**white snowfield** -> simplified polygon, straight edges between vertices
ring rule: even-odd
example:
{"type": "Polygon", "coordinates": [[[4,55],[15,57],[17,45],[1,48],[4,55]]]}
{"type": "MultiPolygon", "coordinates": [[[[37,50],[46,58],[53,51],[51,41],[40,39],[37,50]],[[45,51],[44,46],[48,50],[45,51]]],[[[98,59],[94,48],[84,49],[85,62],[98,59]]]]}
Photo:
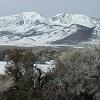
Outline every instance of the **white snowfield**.
{"type": "Polygon", "coordinates": [[[42,17],[39,13],[35,12],[26,12],[19,14],[10,16],[2,17],[0,19],[0,45],[6,45],[23,46],[41,46],[50,45],[51,43],[51,42],[62,39],[76,32],[78,28],[76,25],[77,24],[85,26],[90,28],[95,27],[96,27],[95,29],[96,31],[92,34],[96,34],[98,38],[99,36],[100,38],[100,20],[95,19],[97,18],[92,18],[87,16],[75,14],[68,14],[62,13],[55,16],[51,18],[46,18],[42,17]]]}
{"type": "MultiPolygon", "coordinates": [[[[42,69],[40,70],[44,73],[46,73],[51,70],[55,67],[54,60],[49,60],[51,61],[47,61],[43,64],[35,64],[33,65],[37,67],[36,68],[42,69]]],[[[9,66],[8,67],[10,66],[8,65],[6,61],[0,61],[0,74],[5,74],[5,67],[9,66]]],[[[10,62],[9,63],[10,65],[10,62]]]]}
{"type": "Polygon", "coordinates": [[[8,62],[2,61],[0,61],[0,74],[4,74],[5,72],[5,67],[7,63],[8,62]]]}
{"type": "Polygon", "coordinates": [[[33,64],[38,68],[39,68],[45,73],[46,73],[54,68],[55,68],[54,60],[49,60],[51,61],[47,61],[43,64],[33,64]]]}

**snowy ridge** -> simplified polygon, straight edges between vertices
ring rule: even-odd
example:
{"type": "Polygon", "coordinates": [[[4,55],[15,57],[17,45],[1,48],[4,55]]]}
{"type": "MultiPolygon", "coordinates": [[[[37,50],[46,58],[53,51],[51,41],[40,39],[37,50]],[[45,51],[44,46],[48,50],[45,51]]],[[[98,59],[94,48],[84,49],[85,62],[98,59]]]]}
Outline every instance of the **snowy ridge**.
{"type": "Polygon", "coordinates": [[[61,23],[65,25],[67,24],[68,26],[72,24],[77,24],[89,27],[91,27],[95,26],[94,23],[93,23],[91,18],[87,16],[75,14],[70,14],[62,13],[57,15],[52,18],[52,22],[56,24],[57,23],[59,22],[61,25],[61,23]]]}
{"type": "MultiPolygon", "coordinates": [[[[92,41],[97,40],[98,42],[100,35],[100,20],[95,18],[90,17],[82,15],[74,14],[68,14],[62,13],[55,16],[51,18],[46,18],[42,17],[39,13],[35,12],[23,12],[25,13],[10,16],[2,17],[0,19],[0,45],[8,45],[25,46],[49,45],[56,41],[63,39],[69,36],[71,36],[71,39],[73,39],[72,36],[78,33],[79,36],[82,35],[84,35],[84,32],[89,32],[90,36],[89,34],[88,38],[87,38],[79,42],[87,42],[87,40],[89,44],[90,40],[92,41]],[[87,30],[91,30],[91,34],[89,31],[87,30]]],[[[80,37],[77,37],[76,36],[75,40],[79,41],[80,37]]],[[[89,33],[85,34],[88,35],[88,34],[89,33]]],[[[67,43],[68,42],[64,43],[67,44],[67,43]]],[[[69,38],[68,39],[69,41],[69,38]]]]}
{"type": "Polygon", "coordinates": [[[45,19],[42,17],[41,17],[39,13],[33,12],[27,12],[29,13],[24,12],[24,13],[17,15],[2,17],[0,19],[0,31],[4,31],[4,30],[12,32],[18,32],[16,33],[21,32],[22,32],[22,33],[26,31],[24,30],[28,31],[25,29],[29,29],[29,27],[33,27],[30,25],[32,25],[38,20],[42,21],[41,22],[45,19]]]}

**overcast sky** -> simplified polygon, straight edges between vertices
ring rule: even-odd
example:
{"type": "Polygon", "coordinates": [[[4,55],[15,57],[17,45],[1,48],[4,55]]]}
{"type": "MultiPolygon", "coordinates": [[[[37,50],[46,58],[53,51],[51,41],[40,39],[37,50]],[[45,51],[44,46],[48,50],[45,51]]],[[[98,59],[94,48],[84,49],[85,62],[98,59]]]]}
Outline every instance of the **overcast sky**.
{"type": "Polygon", "coordinates": [[[65,12],[66,13],[72,13],[81,14],[85,15],[92,16],[100,17],[100,0],[0,0],[0,16],[12,15],[15,14],[23,12],[32,11],[38,10],[41,14],[43,16],[47,17],[51,16],[50,17],[55,15],[59,13],[65,12]]]}

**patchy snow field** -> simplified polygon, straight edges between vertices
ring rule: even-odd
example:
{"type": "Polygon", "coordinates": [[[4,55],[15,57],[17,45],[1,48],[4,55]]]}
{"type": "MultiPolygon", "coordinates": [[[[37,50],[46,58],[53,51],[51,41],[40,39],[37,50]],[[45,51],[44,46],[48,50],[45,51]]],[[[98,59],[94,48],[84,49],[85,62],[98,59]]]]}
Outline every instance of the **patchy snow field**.
{"type": "Polygon", "coordinates": [[[5,72],[5,67],[7,63],[8,62],[2,61],[0,61],[0,74],[4,74],[5,72]]]}
{"type": "MultiPolygon", "coordinates": [[[[43,73],[44,72],[45,73],[49,71],[53,68],[55,67],[54,62],[54,60],[49,60],[51,61],[47,61],[43,64],[34,64],[36,67],[41,69],[43,73]]],[[[0,74],[5,74],[5,66],[7,66],[7,62],[3,61],[0,61],[0,74]]]]}
{"type": "Polygon", "coordinates": [[[49,60],[51,61],[47,61],[43,64],[33,64],[38,68],[39,68],[45,73],[49,71],[55,67],[54,60],[49,60]]]}

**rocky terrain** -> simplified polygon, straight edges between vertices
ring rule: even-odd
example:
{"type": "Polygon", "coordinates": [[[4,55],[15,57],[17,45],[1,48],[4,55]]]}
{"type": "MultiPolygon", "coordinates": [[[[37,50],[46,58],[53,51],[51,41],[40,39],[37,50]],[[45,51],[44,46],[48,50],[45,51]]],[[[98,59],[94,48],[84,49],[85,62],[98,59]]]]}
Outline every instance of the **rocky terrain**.
{"type": "Polygon", "coordinates": [[[98,18],[75,14],[70,14],[62,13],[55,16],[51,18],[46,18],[42,17],[39,13],[35,12],[26,12],[19,14],[10,16],[0,17],[0,45],[21,46],[29,47],[38,46],[42,46],[65,45],[70,45],[91,44],[98,45],[100,38],[100,19],[98,18]]]}

